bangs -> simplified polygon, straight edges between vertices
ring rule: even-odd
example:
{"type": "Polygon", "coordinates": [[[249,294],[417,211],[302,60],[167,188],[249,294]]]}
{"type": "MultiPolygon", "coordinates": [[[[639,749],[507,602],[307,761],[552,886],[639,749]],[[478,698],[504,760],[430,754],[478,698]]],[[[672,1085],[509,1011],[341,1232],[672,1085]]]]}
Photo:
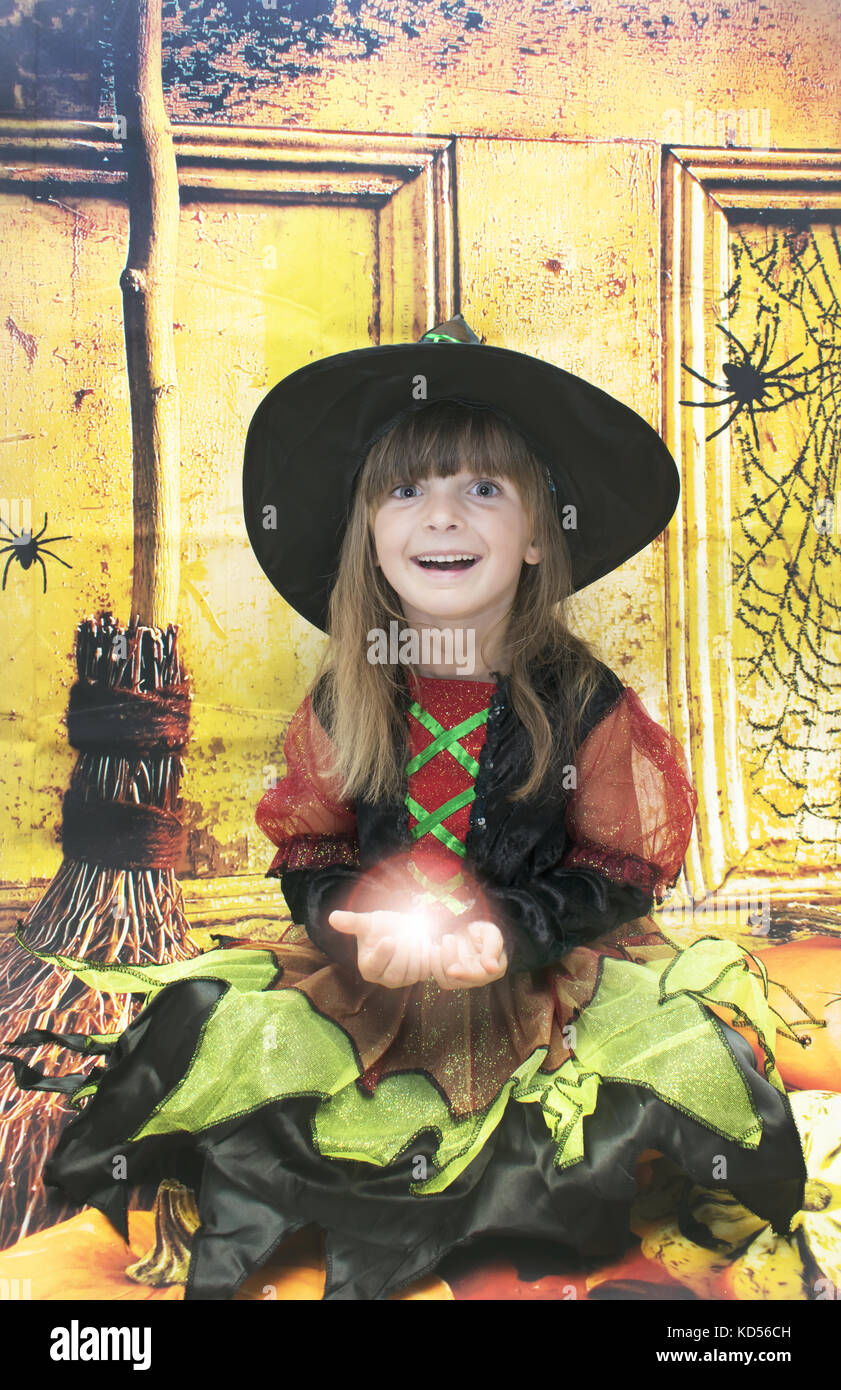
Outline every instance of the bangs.
{"type": "Polygon", "coordinates": [[[400,484],[418,484],[428,478],[445,478],[457,475],[463,470],[488,479],[506,479],[514,483],[527,510],[534,514],[543,466],[531,452],[522,436],[492,408],[451,400],[432,402],[409,412],[372,446],[359,480],[361,500],[370,513],[400,484]]]}

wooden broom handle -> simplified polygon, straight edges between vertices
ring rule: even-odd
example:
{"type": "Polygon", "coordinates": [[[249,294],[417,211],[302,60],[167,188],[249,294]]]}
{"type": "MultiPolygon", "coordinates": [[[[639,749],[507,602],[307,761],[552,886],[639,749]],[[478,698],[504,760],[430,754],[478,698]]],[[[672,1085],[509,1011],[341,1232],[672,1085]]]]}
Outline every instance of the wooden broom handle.
{"type": "Polygon", "coordinates": [[[180,577],[180,401],[174,351],[173,312],[179,215],[179,192],[174,145],[163,98],[161,67],[162,0],[131,0],[117,8],[114,37],[116,115],[125,119],[125,150],[128,179],[129,239],[127,262],[121,278],[132,429],[134,534],[132,614],[141,624],[162,627],[176,618],[180,577]]]}

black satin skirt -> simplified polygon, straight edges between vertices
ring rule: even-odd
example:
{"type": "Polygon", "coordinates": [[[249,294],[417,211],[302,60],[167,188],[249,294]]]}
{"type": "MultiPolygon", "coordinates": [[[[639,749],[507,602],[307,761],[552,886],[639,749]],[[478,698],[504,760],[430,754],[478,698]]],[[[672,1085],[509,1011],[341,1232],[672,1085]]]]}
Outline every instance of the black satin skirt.
{"type": "MultiPolygon", "coordinates": [[[[439,1266],[447,1256],[485,1238],[531,1240],[598,1261],[619,1256],[634,1240],[628,1222],[636,1192],[635,1160],[646,1149],[655,1149],[677,1164],[691,1181],[707,1188],[721,1187],[783,1234],[802,1205],[806,1173],[800,1142],[788,1100],[759,1074],[751,1047],[737,1032],[722,1024],[764,1123],[761,1141],[753,1151],[727,1141],[638,1085],[602,1082],[595,1112],[584,1120],[584,1160],[560,1171],[553,1164],[554,1145],[538,1104],[511,1102],[477,1158],[441,1193],[416,1197],[409,1188],[419,1175],[432,1176],[437,1136],[429,1130],[417,1134],[408,1153],[386,1167],[322,1157],[313,1146],[312,1118],[319,1097],[284,1099],[197,1133],[181,1132],[128,1141],[187,1071],[202,1027],[226,984],[207,979],[174,983],[155,997],[109,1052],[95,1092],[63,1132],[43,1171],[44,1181],[78,1204],[97,1207],[127,1240],[129,1192],[174,1177],[195,1192],[201,1225],[194,1237],[185,1300],[230,1300],[249,1275],[266,1263],[286,1236],[312,1223],[326,1231],[326,1300],[381,1300],[439,1266]]],[[[84,1078],[55,1087],[15,1058],[16,1077],[23,1088],[73,1090],[84,1078]]]]}

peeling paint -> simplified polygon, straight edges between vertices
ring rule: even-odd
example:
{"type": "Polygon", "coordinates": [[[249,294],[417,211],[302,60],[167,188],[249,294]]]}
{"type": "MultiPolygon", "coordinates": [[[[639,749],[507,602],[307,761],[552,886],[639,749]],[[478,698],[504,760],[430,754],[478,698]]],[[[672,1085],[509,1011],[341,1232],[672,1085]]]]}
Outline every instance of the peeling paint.
{"type": "MultiPolygon", "coordinates": [[[[536,138],[645,138],[664,143],[662,113],[691,100],[715,107],[748,106],[759,89],[771,113],[776,146],[836,147],[839,139],[836,63],[840,22],[835,0],[813,0],[799,7],[787,0],[732,0],[726,4],[635,0],[417,0],[192,0],[163,0],[163,77],[165,102],[172,119],[327,129],[504,133],[536,138]]],[[[0,110],[19,115],[114,118],[112,37],[117,0],[6,0],[0,18],[0,110]]]]}
{"type": "Polygon", "coordinates": [[[30,368],[37,356],[38,349],[35,337],[21,330],[10,316],[6,320],[5,325],[13,341],[19,344],[25,352],[30,368]]]}

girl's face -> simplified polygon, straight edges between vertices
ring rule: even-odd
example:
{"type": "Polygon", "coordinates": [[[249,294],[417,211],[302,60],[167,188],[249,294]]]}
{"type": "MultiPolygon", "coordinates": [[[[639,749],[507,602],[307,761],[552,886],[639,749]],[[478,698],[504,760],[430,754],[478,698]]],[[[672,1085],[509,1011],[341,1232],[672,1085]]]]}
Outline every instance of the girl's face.
{"type": "Polygon", "coordinates": [[[372,524],[378,564],[400,599],[407,620],[416,624],[470,623],[483,630],[508,612],[515,597],[523,563],[537,564],[542,556],[531,540],[529,522],[515,485],[507,479],[487,477],[464,470],[457,475],[398,485],[379,507],[372,524]],[[448,564],[445,557],[469,557],[448,564]]]}

